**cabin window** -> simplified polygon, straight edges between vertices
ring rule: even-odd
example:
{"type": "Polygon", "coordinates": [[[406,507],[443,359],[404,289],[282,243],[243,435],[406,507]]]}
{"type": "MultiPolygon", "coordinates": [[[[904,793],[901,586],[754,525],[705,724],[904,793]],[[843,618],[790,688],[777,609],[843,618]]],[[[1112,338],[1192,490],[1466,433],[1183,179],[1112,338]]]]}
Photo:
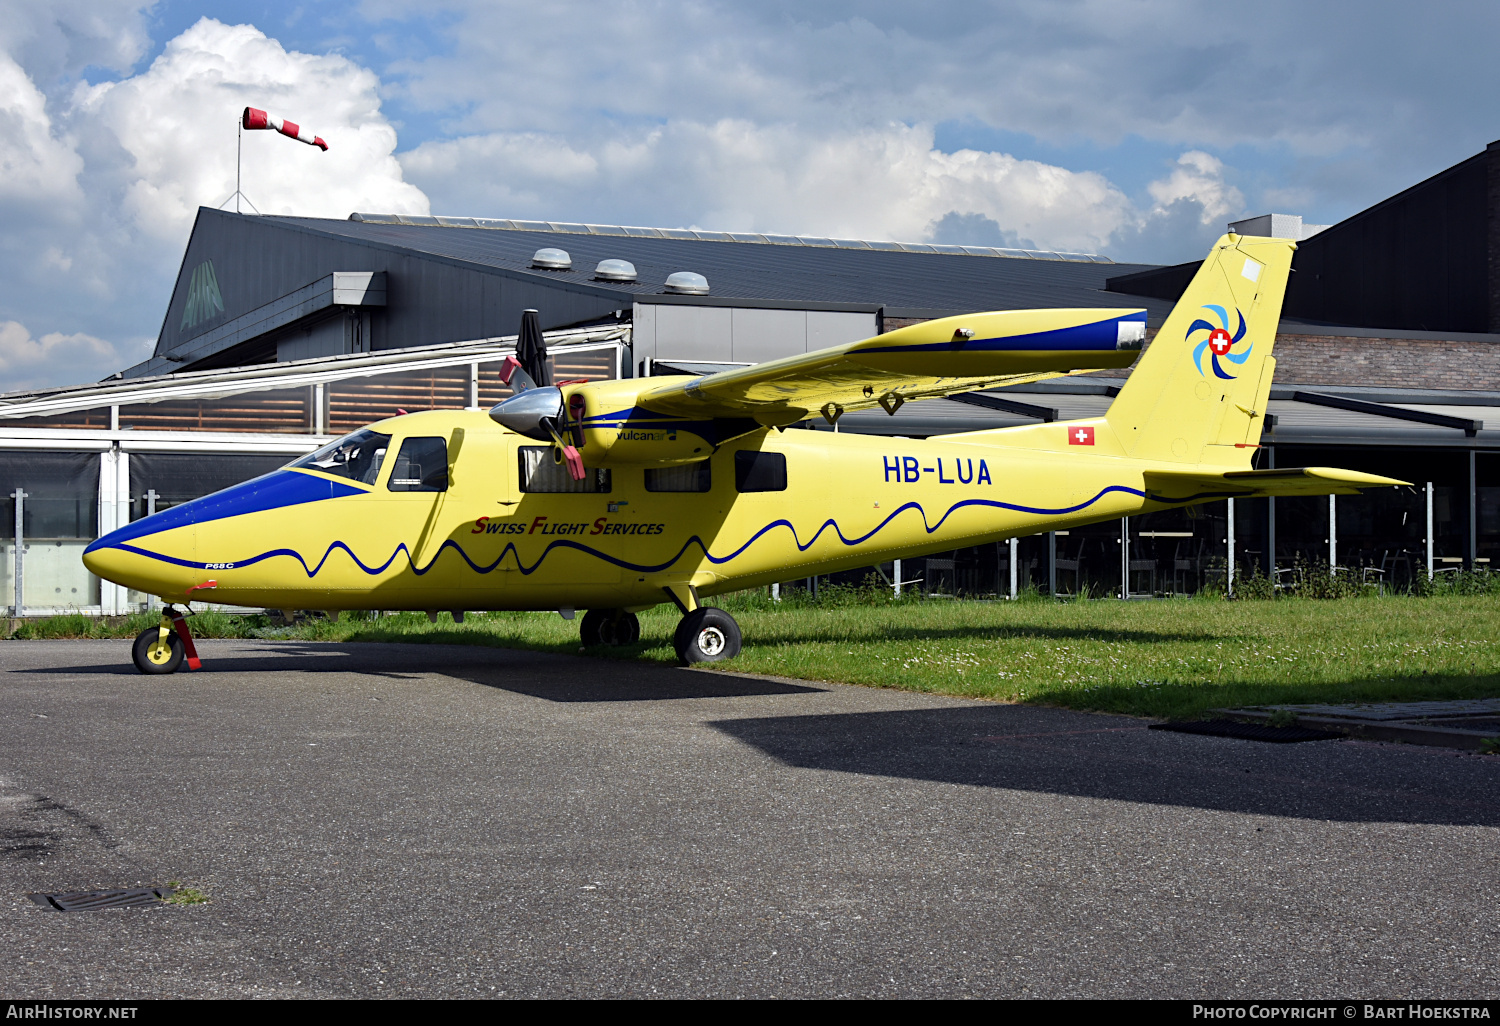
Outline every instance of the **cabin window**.
{"type": "Polygon", "coordinates": [[[290,467],[316,470],[373,485],[377,477],[391,439],[390,435],[362,429],[337,440],[289,464],[290,467]]]}
{"type": "Polygon", "coordinates": [[[392,469],[388,485],[389,491],[426,492],[442,492],[448,489],[448,461],[446,440],[441,437],[409,437],[404,439],[392,469]]]}
{"type": "Polygon", "coordinates": [[[707,459],[691,464],[659,468],[645,469],[645,487],[648,492],[707,492],[711,490],[711,478],[710,463],[707,459]]]}
{"type": "Polygon", "coordinates": [[[735,453],[736,489],[741,492],[759,492],[784,491],[787,487],[786,459],[784,454],[775,452],[741,451],[735,453]]]}
{"type": "Polygon", "coordinates": [[[574,480],[566,465],[554,462],[552,446],[523,446],[518,449],[520,490],[525,493],[609,493],[612,489],[609,469],[586,469],[583,480],[574,480]]]}

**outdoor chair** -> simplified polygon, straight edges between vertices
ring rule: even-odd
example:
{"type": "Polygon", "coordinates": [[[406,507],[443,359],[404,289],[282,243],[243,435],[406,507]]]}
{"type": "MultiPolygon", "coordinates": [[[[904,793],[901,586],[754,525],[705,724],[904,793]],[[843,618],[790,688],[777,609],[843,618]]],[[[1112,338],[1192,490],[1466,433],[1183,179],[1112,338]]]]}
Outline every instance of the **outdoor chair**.
{"type": "Polygon", "coordinates": [[[1158,561],[1154,560],[1130,560],[1128,564],[1128,570],[1132,580],[1136,574],[1146,574],[1149,584],[1148,588],[1143,592],[1130,588],[1127,580],[1126,594],[1139,594],[1156,595],[1156,580],[1158,561]]]}
{"type": "Polygon", "coordinates": [[[1077,594],[1080,584],[1080,569],[1081,559],[1072,559],[1056,558],[1055,563],[1058,579],[1058,588],[1059,594],[1077,594]],[[1073,576],[1073,592],[1067,592],[1062,586],[1062,576],[1063,572],[1071,572],[1073,576]]]}
{"type": "Polygon", "coordinates": [[[925,562],[924,578],[925,582],[924,587],[925,594],[946,594],[940,590],[942,578],[937,575],[944,572],[948,574],[949,595],[954,591],[954,576],[955,561],[951,559],[927,558],[925,562]]]}

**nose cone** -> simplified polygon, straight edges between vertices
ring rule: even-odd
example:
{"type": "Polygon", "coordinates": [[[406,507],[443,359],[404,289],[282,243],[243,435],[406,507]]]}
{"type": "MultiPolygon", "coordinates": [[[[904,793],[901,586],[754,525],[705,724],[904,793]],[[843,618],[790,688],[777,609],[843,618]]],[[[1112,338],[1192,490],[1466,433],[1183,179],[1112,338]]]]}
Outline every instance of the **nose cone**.
{"type": "Polygon", "coordinates": [[[544,419],[556,420],[561,415],[563,406],[562,393],[558,387],[546,386],[521,392],[495,405],[489,412],[490,418],[503,427],[527,437],[545,441],[551,438],[543,423],[544,419]]]}
{"type": "Polygon", "coordinates": [[[173,527],[167,523],[152,523],[164,514],[157,514],[126,526],[100,538],[87,547],[82,557],[85,568],[100,578],[132,589],[167,598],[180,598],[195,581],[192,564],[195,553],[197,529],[195,525],[173,527]]]}

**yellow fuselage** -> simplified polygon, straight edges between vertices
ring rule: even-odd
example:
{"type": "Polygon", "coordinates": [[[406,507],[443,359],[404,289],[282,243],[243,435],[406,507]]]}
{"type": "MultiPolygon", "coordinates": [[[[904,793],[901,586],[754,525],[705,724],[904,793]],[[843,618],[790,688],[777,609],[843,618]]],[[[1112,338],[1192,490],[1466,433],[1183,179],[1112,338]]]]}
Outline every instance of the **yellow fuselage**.
{"type": "Polygon", "coordinates": [[[721,446],[710,458],[711,487],[705,492],[647,491],[643,467],[613,467],[607,494],[522,492],[517,448],[539,444],[496,426],[484,413],[433,411],[382,421],[371,428],[390,435],[393,454],[407,436],[457,438],[446,492],[393,491],[391,458],[368,486],[309,469],[285,469],[267,477],[272,500],[221,503],[187,523],[165,510],[160,531],[147,519],[94,543],[84,560],[101,577],[175,602],[190,599],[272,608],[493,610],[579,608],[643,608],[665,601],[664,588],[689,586],[709,595],[1164,508],[1144,497],[1143,476],[1154,464],[1124,456],[1105,419],[1038,425],[923,440],[798,430],[758,430],[721,446]],[[736,486],[735,453],[744,450],[782,453],[786,460],[786,490],[741,493],[736,486]],[[1092,444],[1068,444],[1081,428],[1091,429],[1092,444]],[[288,505],[273,504],[289,488],[299,496],[288,505]]]}

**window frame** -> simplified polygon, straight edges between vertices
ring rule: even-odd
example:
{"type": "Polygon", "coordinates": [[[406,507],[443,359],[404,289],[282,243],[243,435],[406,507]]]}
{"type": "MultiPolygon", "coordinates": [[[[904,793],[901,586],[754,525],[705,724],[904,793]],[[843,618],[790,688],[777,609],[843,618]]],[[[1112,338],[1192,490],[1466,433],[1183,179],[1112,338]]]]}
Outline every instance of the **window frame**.
{"type": "Polygon", "coordinates": [[[551,462],[552,446],[534,446],[518,445],[516,449],[517,463],[516,493],[523,495],[595,495],[612,493],[612,474],[608,468],[589,468],[585,472],[593,475],[596,487],[585,489],[535,489],[528,487],[530,483],[527,465],[527,452],[542,452],[549,466],[559,466],[551,462]]]}
{"type": "Polygon", "coordinates": [[[448,450],[448,439],[440,435],[408,435],[400,437],[395,456],[392,457],[388,447],[385,462],[390,468],[385,474],[385,489],[389,493],[436,494],[445,493],[451,486],[450,474],[451,466],[448,450]],[[404,485],[396,487],[395,470],[401,459],[405,449],[411,442],[437,442],[442,448],[442,487],[428,487],[425,482],[438,471],[426,475],[417,486],[404,485]]]}
{"type": "Polygon", "coordinates": [[[736,492],[742,494],[775,493],[787,491],[789,486],[789,475],[785,453],[775,451],[755,450],[738,450],[734,454],[736,492]],[[745,488],[746,480],[755,470],[755,463],[763,459],[779,461],[780,479],[780,487],[770,488],[745,488]]]}
{"type": "Polygon", "coordinates": [[[648,493],[657,494],[705,494],[712,491],[713,479],[710,458],[685,464],[676,464],[658,468],[645,468],[643,472],[643,486],[648,493]],[[652,483],[653,474],[659,474],[665,471],[682,471],[690,468],[696,468],[698,472],[698,481],[703,487],[681,488],[672,488],[654,487],[652,483]]]}

